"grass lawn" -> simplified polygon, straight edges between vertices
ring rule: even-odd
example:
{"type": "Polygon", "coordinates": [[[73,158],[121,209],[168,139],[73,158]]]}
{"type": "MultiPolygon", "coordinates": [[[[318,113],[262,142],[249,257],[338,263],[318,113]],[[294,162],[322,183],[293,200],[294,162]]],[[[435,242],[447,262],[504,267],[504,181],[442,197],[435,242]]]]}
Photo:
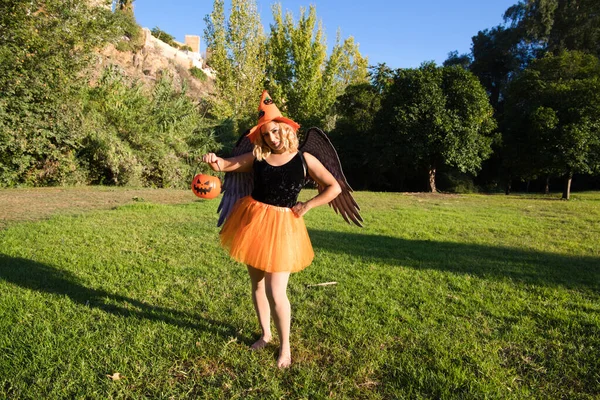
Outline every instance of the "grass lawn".
{"type": "Polygon", "coordinates": [[[0,232],[0,398],[60,399],[65,398],[258,398],[371,398],[437,398],[592,399],[600,396],[600,193],[574,193],[569,203],[552,196],[383,194],[357,192],[366,228],[351,227],[326,206],[305,215],[316,256],[312,266],[290,278],[289,295],[292,306],[292,369],[276,369],[277,343],[258,353],[247,351],[259,334],[245,267],[230,260],[218,245],[217,200],[165,205],[144,201],[112,209],[56,215],[45,220],[12,223],[0,232]],[[336,280],[337,285],[318,287],[308,285],[336,280]]]}

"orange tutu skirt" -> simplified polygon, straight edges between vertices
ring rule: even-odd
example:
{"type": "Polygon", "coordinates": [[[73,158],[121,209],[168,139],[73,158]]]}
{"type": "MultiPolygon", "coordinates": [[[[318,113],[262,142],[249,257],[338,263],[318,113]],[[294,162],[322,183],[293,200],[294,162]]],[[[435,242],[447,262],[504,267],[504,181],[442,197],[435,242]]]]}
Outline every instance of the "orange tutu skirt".
{"type": "Polygon", "coordinates": [[[266,272],[297,272],[310,265],[314,257],[314,253],[303,218],[296,216],[290,208],[273,206],[256,201],[250,195],[238,200],[220,232],[220,239],[222,246],[228,250],[231,257],[236,260],[266,272]]]}

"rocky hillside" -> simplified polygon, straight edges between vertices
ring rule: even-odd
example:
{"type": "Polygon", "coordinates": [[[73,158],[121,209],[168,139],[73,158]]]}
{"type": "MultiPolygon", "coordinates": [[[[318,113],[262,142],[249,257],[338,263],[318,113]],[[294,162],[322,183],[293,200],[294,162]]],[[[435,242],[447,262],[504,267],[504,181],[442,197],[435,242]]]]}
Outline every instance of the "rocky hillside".
{"type": "Polygon", "coordinates": [[[158,75],[166,71],[173,76],[175,84],[186,83],[188,89],[187,93],[193,98],[198,99],[209,97],[213,94],[214,84],[214,73],[196,53],[189,54],[174,48],[152,36],[149,29],[145,28],[142,30],[144,35],[143,46],[139,51],[119,51],[116,46],[111,44],[99,51],[99,55],[94,72],[96,79],[107,65],[118,65],[126,75],[145,83],[150,87],[158,75]],[[203,78],[194,77],[190,71],[193,66],[204,72],[203,78]]]}

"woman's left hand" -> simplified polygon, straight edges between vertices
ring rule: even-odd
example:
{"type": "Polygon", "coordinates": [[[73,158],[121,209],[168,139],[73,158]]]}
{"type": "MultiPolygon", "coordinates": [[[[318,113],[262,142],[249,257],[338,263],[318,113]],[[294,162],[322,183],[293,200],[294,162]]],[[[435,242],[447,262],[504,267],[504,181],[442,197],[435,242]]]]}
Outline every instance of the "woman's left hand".
{"type": "Polygon", "coordinates": [[[305,214],[310,210],[310,208],[307,203],[301,202],[297,202],[291,209],[294,214],[298,217],[302,217],[305,214]]]}

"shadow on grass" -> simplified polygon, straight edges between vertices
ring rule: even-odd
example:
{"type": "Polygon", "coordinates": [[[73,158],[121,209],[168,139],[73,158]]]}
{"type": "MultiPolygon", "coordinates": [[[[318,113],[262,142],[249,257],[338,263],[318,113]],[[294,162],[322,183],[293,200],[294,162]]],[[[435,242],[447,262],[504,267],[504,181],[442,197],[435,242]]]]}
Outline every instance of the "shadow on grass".
{"type": "Polygon", "coordinates": [[[96,308],[113,315],[164,322],[176,326],[184,328],[210,332],[226,339],[235,337],[244,342],[249,342],[251,338],[239,337],[235,328],[220,321],[205,318],[198,315],[152,305],[121,295],[86,287],[72,274],[41,263],[21,258],[10,257],[0,253],[0,279],[24,288],[47,293],[66,296],[76,303],[92,308],[96,308]]]}
{"type": "Polygon", "coordinates": [[[485,278],[502,279],[509,279],[529,284],[552,286],[559,285],[568,288],[588,288],[596,291],[600,290],[600,257],[580,257],[502,247],[421,240],[409,240],[385,236],[317,230],[310,229],[309,233],[315,248],[337,253],[374,260],[388,264],[418,269],[431,269],[468,274],[485,278]]]}

